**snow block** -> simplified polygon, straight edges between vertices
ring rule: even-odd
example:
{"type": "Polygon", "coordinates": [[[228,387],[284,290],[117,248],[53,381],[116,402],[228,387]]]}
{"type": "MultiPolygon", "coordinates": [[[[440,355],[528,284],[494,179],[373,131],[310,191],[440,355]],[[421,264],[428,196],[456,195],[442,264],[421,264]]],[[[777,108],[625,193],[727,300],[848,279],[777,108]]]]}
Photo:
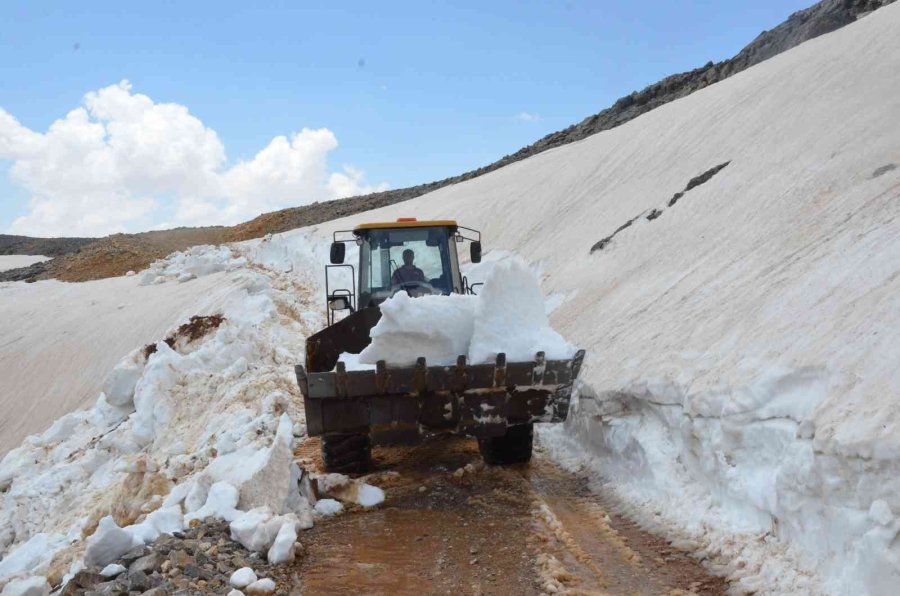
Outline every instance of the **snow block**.
{"type": "Polygon", "coordinates": [[[46,596],[50,594],[50,587],[44,577],[36,576],[31,578],[13,580],[6,585],[0,593],[0,596],[46,596]]]}
{"type": "Polygon", "coordinates": [[[478,296],[471,341],[467,351],[472,364],[493,362],[500,351],[506,353],[507,361],[531,361],[538,351],[544,351],[548,359],[562,359],[571,358],[576,350],[550,327],[543,296],[537,279],[524,261],[518,258],[511,258],[500,262],[491,270],[478,296]]]}
{"type": "Polygon", "coordinates": [[[111,578],[117,576],[125,571],[126,567],[120,564],[111,563],[107,565],[100,571],[100,575],[107,578],[111,578]]]}
{"type": "Polygon", "coordinates": [[[211,517],[219,518],[229,522],[235,519],[241,513],[235,508],[238,502],[239,496],[237,489],[227,482],[217,482],[210,487],[206,501],[204,505],[195,511],[184,516],[184,524],[188,526],[193,519],[201,520],[211,517]]]}
{"type": "Polygon", "coordinates": [[[291,468],[293,461],[293,426],[290,418],[287,414],[283,414],[280,419],[278,429],[272,445],[269,449],[261,467],[254,473],[239,488],[240,497],[238,506],[242,511],[258,507],[268,507],[273,511],[281,511],[288,498],[290,488],[291,468]]]}
{"type": "Polygon", "coordinates": [[[244,567],[235,571],[230,577],[229,581],[232,586],[239,589],[242,589],[258,580],[257,576],[252,568],[248,567],[244,567]]]}
{"type": "Polygon", "coordinates": [[[453,295],[449,296],[428,296],[412,298],[404,292],[400,292],[380,305],[382,317],[371,332],[372,343],[359,354],[359,363],[374,365],[379,360],[384,360],[389,364],[399,366],[412,366],[418,357],[425,357],[429,364],[454,364],[458,355],[468,354],[468,346],[472,335],[476,300],[474,296],[453,295]]]}
{"type": "Polygon", "coordinates": [[[145,359],[141,349],[136,349],[120,361],[109,374],[104,384],[103,391],[106,397],[106,402],[113,406],[122,407],[132,406],[135,388],[144,370],[145,364],[145,359]]]}
{"type": "Polygon", "coordinates": [[[339,501],[329,498],[318,500],[314,509],[317,514],[325,517],[335,515],[339,513],[343,510],[343,506],[339,501]]]}
{"type": "Polygon", "coordinates": [[[296,523],[292,520],[286,520],[281,526],[276,536],[274,541],[267,554],[267,559],[269,563],[274,565],[289,562],[294,560],[295,551],[294,546],[297,540],[296,523]]]}
{"type": "Polygon", "coordinates": [[[275,582],[272,580],[267,578],[265,579],[261,579],[251,584],[245,589],[245,593],[250,596],[257,595],[271,594],[275,592],[276,586],[275,582]]]}
{"type": "Polygon", "coordinates": [[[84,559],[86,567],[97,567],[104,566],[123,555],[134,546],[134,539],[132,533],[121,528],[117,525],[111,516],[107,516],[101,519],[94,534],[87,539],[84,559]]]}

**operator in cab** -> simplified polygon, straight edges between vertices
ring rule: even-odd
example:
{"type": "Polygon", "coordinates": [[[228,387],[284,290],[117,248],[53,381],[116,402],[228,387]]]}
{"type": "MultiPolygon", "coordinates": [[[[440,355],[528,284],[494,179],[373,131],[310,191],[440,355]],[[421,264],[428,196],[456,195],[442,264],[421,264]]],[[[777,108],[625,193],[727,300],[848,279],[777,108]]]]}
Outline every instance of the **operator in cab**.
{"type": "Polygon", "coordinates": [[[400,285],[411,282],[428,283],[422,270],[414,266],[415,254],[412,249],[405,249],[402,254],[404,264],[393,272],[391,280],[392,285],[400,285]]]}

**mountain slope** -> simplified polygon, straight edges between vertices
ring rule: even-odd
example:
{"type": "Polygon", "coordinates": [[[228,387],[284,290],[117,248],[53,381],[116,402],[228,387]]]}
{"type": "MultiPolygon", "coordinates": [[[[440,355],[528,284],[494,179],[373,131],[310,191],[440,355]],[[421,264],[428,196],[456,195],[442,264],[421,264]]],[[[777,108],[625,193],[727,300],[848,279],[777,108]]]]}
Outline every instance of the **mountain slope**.
{"type": "MultiPolygon", "coordinates": [[[[621,98],[609,108],[561,131],[555,132],[518,151],[482,168],[442,180],[402,189],[392,190],[287,209],[265,214],[232,228],[216,228],[169,230],[163,242],[157,242],[152,233],[145,235],[117,235],[95,241],[89,250],[61,261],[38,264],[28,268],[0,273],[0,281],[32,281],[37,279],[54,278],[69,281],[81,281],[125,274],[128,270],[139,270],[174,250],[181,250],[195,244],[246,240],[328,221],[340,217],[408,200],[450,185],[472,179],[547,150],[581,140],[602,131],[618,127],[645,113],[718,82],[804,42],[852,23],[859,17],[889,4],[895,0],[823,0],[809,8],[795,13],[771,31],[765,31],[733,58],[717,63],[709,63],[695,70],[670,76],[644,89],[621,98]]],[[[58,255],[44,252],[35,254],[58,255]]]]}

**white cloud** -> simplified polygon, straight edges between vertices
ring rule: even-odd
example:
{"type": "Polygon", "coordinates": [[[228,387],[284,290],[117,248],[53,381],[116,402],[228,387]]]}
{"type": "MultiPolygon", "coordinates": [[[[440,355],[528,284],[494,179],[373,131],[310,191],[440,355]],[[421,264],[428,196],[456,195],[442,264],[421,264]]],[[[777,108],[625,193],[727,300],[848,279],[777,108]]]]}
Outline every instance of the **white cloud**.
{"type": "Polygon", "coordinates": [[[521,122],[537,122],[541,120],[541,116],[536,113],[523,111],[516,114],[515,119],[521,122]]]}
{"type": "Polygon", "coordinates": [[[270,210],[384,189],[388,185],[366,186],[363,173],[347,165],[342,172],[329,172],[327,157],[339,144],[330,129],[305,129],[289,137],[277,136],[251,159],[228,166],[225,148],[218,135],[178,103],[156,103],[148,96],[132,92],[127,80],[85,95],[83,105],[53,123],[45,133],[37,133],[20,124],[12,115],[0,108],[0,159],[11,159],[10,179],[30,192],[29,212],[12,223],[9,232],[33,235],[95,235],[159,227],[167,206],[174,214],[173,225],[234,224],[270,210]]]}

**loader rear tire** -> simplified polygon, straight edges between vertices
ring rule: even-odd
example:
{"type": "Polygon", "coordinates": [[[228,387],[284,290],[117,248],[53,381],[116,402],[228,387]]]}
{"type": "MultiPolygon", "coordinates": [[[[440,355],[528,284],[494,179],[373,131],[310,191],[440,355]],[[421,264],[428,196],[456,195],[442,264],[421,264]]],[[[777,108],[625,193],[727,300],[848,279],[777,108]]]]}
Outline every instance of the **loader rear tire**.
{"type": "Polygon", "coordinates": [[[479,439],[479,448],[485,463],[492,465],[502,465],[522,463],[527,463],[532,458],[533,440],[533,424],[529,423],[509,427],[505,435],[497,437],[491,437],[479,439]]]}
{"type": "Polygon", "coordinates": [[[322,436],[322,457],[327,472],[333,472],[347,474],[367,472],[371,466],[371,441],[369,435],[361,433],[335,433],[322,436]]]}

